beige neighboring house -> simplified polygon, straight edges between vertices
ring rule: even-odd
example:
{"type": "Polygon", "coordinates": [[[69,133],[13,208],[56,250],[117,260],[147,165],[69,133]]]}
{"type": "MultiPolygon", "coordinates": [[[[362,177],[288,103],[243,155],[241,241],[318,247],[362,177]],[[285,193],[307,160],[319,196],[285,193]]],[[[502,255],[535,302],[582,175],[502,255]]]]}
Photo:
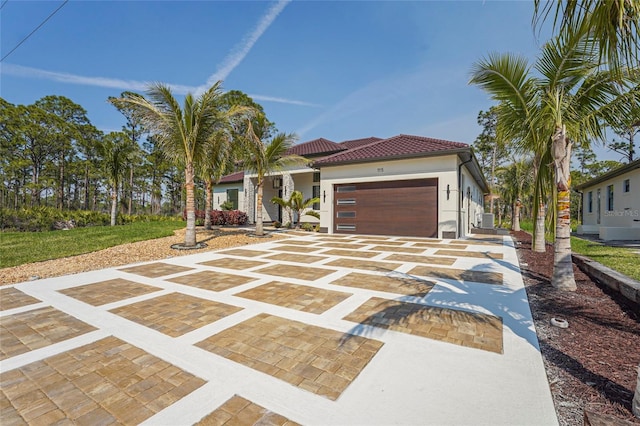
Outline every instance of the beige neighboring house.
{"type": "MultiPolygon", "coordinates": [[[[304,198],[319,197],[320,201],[312,207],[320,213],[320,231],[326,233],[388,235],[452,238],[462,237],[481,224],[484,209],[483,198],[490,190],[470,146],[466,144],[418,136],[399,135],[385,139],[375,137],[337,142],[321,138],[296,145],[288,152],[309,158],[311,165],[294,168],[269,176],[264,187],[263,220],[285,223],[291,220],[283,210],[270,202],[272,197],[277,196],[287,199],[294,190],[302,191],[304,198]]],[[[224,177],[216,187],[214,198],[214,207],[238,193],[238,209],[246,211],[252,223],[256,217],[256,175],[241,172],[224,177]]],[[[301,222],[318,223],[317,219],[304,215],[301,222]]]]}
{"type": "Polygon", "coordinates": [[[578,225],[577,234],[597,234],[601,240],[640,240],[640,160],[636,160],[580,185],[575,188],[582,193],[582,225],[578,225]]]}

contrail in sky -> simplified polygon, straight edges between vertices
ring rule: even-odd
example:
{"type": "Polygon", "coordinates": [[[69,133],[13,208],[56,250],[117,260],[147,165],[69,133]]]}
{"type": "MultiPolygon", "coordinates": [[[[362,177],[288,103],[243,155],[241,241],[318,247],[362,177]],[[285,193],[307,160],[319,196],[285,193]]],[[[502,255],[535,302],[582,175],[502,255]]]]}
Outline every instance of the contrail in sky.
{"type": "Polygon", "coordinates": [[[208,78],[206,84],[199,87],[196,93],[202,92],[220,80],[225,80],[228,76],[242,61],[250,51],[254,45],[282,11],[292,0],[280,0],[274,4],[260,20],[256,27],[239,43],[235,46],[222,62],[217,71],[208,78]]]}

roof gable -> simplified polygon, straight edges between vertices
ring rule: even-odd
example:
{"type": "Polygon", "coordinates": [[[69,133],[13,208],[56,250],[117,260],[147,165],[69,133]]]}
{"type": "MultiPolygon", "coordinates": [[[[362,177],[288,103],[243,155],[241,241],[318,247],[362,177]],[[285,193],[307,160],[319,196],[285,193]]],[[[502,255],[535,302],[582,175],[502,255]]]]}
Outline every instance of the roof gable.
{"type": "Polygon", "coordinates": [[[594,186],[611,179],[615,178],[624,174],[640,168],[640,159],[634,161],[627,164],[621,166],[602,175],[576,186],[575,189],[580,190],[588,188],[594,186]]]}
{"type": "Polygon", "coordinates": [[[242,182],[244,177],[244,171],[239,171],[241,172],[236,172],[222,177],[219,181],[218,183],[225,183],[242,182]]]}

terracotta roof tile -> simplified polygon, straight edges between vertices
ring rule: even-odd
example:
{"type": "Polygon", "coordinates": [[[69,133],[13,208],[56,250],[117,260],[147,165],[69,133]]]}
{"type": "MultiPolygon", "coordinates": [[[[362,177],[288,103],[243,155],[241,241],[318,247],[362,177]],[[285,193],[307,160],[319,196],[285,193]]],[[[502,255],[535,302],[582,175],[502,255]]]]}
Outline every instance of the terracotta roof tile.
{"type": "Polygon", "coordinates": [[[325,157],[315,162],[313,166],[331,165],[343,163],[366,162],[387,159],[409,157],[428,156],[438,152],[454,151],[470,147],[468,144],[418,136],[406,135],[401,134],[393,137],[357,147],[325,157]]]}
{"type": "Polygon", "coordinates": [[[240,171],[240,172],[233,173],[222,177],[218,183],[225,183],[242,182],[244,177],[244,171],[240,171]]]}
{"type": "Polygon", "coordinates": [[[366,138],[350,140],[347,140],[339,143],[340,145],[350,149],[356,148],[365,145],[382,140],[381,138],[375,137],[370,137],[366,138]]]}
{"type": "Polygon", "coordinates": [[[347,148],[332,141],[322,138],[318,139],[312,140],[307,142],[295,145],[288,150],[286,154],[294,154],[302,156],[315,156],[325,154],[330,154],[343,151],[347,148]]]}

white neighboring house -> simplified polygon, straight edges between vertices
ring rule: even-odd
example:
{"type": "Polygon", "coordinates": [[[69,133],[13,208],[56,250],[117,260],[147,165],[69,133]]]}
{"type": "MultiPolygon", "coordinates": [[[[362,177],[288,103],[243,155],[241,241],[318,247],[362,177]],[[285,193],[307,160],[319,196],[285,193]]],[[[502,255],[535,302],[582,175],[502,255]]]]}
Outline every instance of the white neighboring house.
{"type": "MultiPolygon", "coordinates": [[[[304,198],[319,197],[321,201],[312,207],[320,213],[320,231],[327,233],[390,235],[449,238],[465,237],[474,227],[480,226],[484,209],[484,195],[489,192],[486,181],[470,146],[466,144],[417,136],[400,135],[385,139],[372,137],[336,143],[322,138],[296,145],[288,152],[306,157],[311,161],[310,165],[292,169],[267,177],[263,191],[264,202],[263,217],[264,222],[279,221],[284,224],[290,220],[280,208],[269,201],[274,195],[287,199],[294,190],[302,191],[304,198]]],[[[215,207],[226,200],[232,190],[237,190],[240,209],[246,211],[251,222],[255,222],[256,208],[256,175],[244,173],[240,184],[240,173],[223,177],[214,194],[215,207]]],[[[304,215],[301,222],[318,223],[317,219],[304,215]]]]}
{"type": "Polygon", "coordinates": [[[601,240],[640,240],[640,160],[636,160],[582,184],[575,187],[582,193],[582,225],[578,225],[577,234],[597,234],[601,240]]]}

